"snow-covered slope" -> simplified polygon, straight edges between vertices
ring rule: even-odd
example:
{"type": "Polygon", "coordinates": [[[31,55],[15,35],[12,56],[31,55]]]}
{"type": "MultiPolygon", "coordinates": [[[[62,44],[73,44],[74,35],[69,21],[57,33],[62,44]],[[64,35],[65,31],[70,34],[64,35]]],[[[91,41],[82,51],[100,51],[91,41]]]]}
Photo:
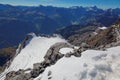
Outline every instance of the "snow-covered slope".
{"type": "Polygon", "coordinates": [[[44,59],[44,57],[48,49],[53,45],[58,42],[66,42],[65,40],[60,38],[61,37],[56,36],[58,37],[49,37],[51,38],[43,37],[38,36],[40,37],[38,37],[34,36],[27,46],[23,49],[21,51],[14,59],[9,68],[6,69],[0,76],[0,80],[3,80],[5,76],[5,74],[11,71],[16,71],[20,69],[24,69],[33,68],[33,64],[35,63],[42,62],[44,59]]]}
{"type": "MultiPolygon", "coordinates": [[[[49,66],[48,68],[48,65],[43,73],[42,73],[36,78],[33,80],[119,80],[120,78],[120,46],[116,46],[118,47],[113,47],[106,50],[107,51],[91,50],[87,50],[81,53],[82,54],[81,57],[76,57],[72,55],[71,57],[65,57],[65,56],[59,60],[53,65],[49,66]]],[[[24,69],[33,68],[33,64],[35,63],[39,63],[43,61],[46,54],[49,48],[55,44],[61,42],[63,42],[67,43],[67,41],[57,36],[58,37],[40,37],[34,36],[29,43],[21,51],[14,59],[9,68],[8,68],[1,74],[0,75],[0,80],[4,80],[7,73],[11,71],[17,71],[20,69],[24,69]]],[[[65,55],[66,54],[70,52],[73,52],[74,54],[74,48],[72,48],[64,47],[59,50],[59,52],[65,55]]]]}
{"type": "MultiPolygon", "coordinates": [[[[100,51],[92,50],[88,50],[82,53],[82,56],[78,58],[73,56],[69,58],[66,58],[64,57],[58,61],[55,65],[52,66],[47,68],[43,73],[44,74],[38,75],[40,76],[34,79],[35,80],[120,80],[120,46],[116,47],[115,47],[107,49],[107,51],[100,51]]],[[[63,50],[62,52],[64,52],[63,50]]]]}

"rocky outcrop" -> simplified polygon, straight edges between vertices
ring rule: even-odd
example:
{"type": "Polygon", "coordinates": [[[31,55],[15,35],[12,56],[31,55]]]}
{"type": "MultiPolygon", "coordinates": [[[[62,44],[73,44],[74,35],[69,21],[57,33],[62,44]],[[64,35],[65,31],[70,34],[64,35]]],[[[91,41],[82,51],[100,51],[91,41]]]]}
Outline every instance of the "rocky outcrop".
{"type": "Polygon", "coordinates": [[[43,70],[47,69],[45,68],[54,64],[61,58],[65,55],[63,53],[62,55],[59,51],[61,48],[68,47],[72,48],[73,46],[67,43],[56,43],[56,44],[50,47],[50,49],[49,49],[44,57],[44,61],[39,63],[35,63],[33,66],[33,69],[21,70],[17,71],[13,71],[9,72],[6,76],[6,79],[4,80],[33,80],[33,78],[35,78],[41,74],[43,72],[45,71],[43,70]]]}
{"type": "Polygon", "coordinates": [[[4,72],[4,69],[9,67],[11,63],[14,58],[15,57],[20,53],[23,48],[27,45],[32,38],[36,36],[36,34],[34,33],[30,33],[26,35],[24,39],[19,45],[17,49],[15,48],[17,47],[9,47],[0,49],[0,63],[1,61],[0,66],[0,74],[3,70],[4,72]]]}
{"type": "Polygon", "coordinates": [[[68,39],[69,43],[73,44],[74,45],[79,46],[83,43],[90,39],[90,38],[94,36],[93,32],[87,32],[80,34],[76,34],[69,37],[68,39]]]}
{"type": "MultiPolygon", "coordinates": [[[[22,42],[20,43],[17,49],[14,48],[12,47],[5,48],[6,49],[7,53],[11,53],[8,55],[10,58],[8,58],[8,60],[4,66],[4,68],[8,68],[13,60],[15,56],[16,57],[27,44],[29,44],[29,42],[33,37],[35,37],[36,35],[35,33],[30,33],[26,35],[22,42]],[[11,54],[11,55],[10,55],[11,54]]],[[[4,52],[5,53],[5,52],[4,52]]]]}
{"type": "Polygon", "coordinates": [[[31,74],[29,73],[25,73],[25,70],[20,70],[16,72],[14,71],[9,72],[6,76],[7,76],[5,80],[30,80],[31,74]]]}
{"type": "Polygon", "coordinates": [[[74,30],[75,34],[71,34],[68,38],[68,42],[76,46],[81,46],[82,43],[84,43],[92,38],[97,34],[104,30],[106,27],[100,27],[103,25],[97,24],[96,25],[88,26],[86,26],[82,28],[78,29],[75,31],[74,30]]]}
{"type": "Polygon", "coordinates": [[[87,44],[92,45],[90,46],[94,46],[98,48],[107,48],[119,45],[120,43],[120,24],[115,24],[111,26],[103,31],[102,31],[96,35],[96,36],[87,41],[87,44]]]}
{"type": "Polygon", "coordinates": [[[74,47],[72,45],[65,43],[57,43],[52,46],[50,48],[47,52],[45,56],[44,57],[44,61],[43,62],[34,64],[33,70],[31,72],[32,77],[35,78],[36,77],[44,71],[46,67],[50,66],[54,64],[61,58],[65,55],[63,53],[62,55],[59,51],[61,48],[66,47],[74,47]]]}
{"type": "Polygon", "coordinates": [[[65,57],[69,57],[73,56],[77,57],[81,57],[81,53],[84,51],[88,50],[89,49],[93,49],[95,48],[85,43],[82,43],[80,47],[77,49],[74,48],[74,51],[69,53],[65,54],[65,57]]]}
{"type": "Polygon", "coordinates": [[[57,43],[51,47],[47,52],[44,58],[45,58],[45,61],[50,62],[48,63],[53,64],[58,60],[64,56],[64,54],[61,54],[59,51],[60,49],[64,47],[68,47],[72,48],[73,46],[69,44],[65,43],[57,43]]]}
{"type": "Polygon", "coordinates": [[[37,35],[34,33],[30,33],[28,34],[27,34],[21,43],[20,43],[16,52],[16,55],[18,55],[24,47],[28,44],[29,44],[30,40],[37,35]]]}
{"type": "Polygon", "coordinates": [[[4,48],[0,49],[0,74],[3,70],[4,72],[4,69],[10,65],[10,61],[9,60],[14,57],[16,50],[16,48],[14,47],[6,47],[8,48],[4,48]]]}

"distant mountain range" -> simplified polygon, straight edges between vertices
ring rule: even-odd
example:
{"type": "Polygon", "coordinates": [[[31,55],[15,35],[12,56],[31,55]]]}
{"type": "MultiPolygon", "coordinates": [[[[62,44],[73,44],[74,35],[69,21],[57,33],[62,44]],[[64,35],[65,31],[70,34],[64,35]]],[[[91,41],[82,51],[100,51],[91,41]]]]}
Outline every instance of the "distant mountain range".
{"type": "Polygon", "coordinates": [[[24,38],[26,34],[32,32],[46,34],[51,34],[55,32],[58,29],[71,25],[79,25],[82,27],[89,24],[90,22],[91,26],[93,24],[99,24],[104,26],[108,26],[115,22],[116,20],[120,18],[120,8],[110,9],[105,9],[107,10],[100,9],[95,6],[91,7],[74,6],[69,8],[58,7],[48,6],[43,6],[41,5],[36,7],[34,6],[29,7],[27,6],[16,6],[0,4],[0,48],[11,46],[19,45],[17,44],[24,38]]]}

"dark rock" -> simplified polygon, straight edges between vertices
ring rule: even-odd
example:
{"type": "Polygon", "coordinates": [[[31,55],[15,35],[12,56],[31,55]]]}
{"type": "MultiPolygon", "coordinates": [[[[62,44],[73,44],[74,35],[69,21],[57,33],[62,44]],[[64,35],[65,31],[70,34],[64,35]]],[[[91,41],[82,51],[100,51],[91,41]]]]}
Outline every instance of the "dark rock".
{"type": "Polygon", "coordinates": [[[47,53],[44,58],[45,58],[45,61],[49,61],[51,64],[55,64],[57,60],[58,60],[64,56],[64,54],[62,54],[58,51],[62,48],[65,47],[72,47],[72,46],[66,43],[56,43],[55,45],[51,46],[51,47],[47,52],[47,53]]]}
{"type": "Polygon", "coordinates": [[[52,73],[52,71],[49,71],[48,74],[49,77],[52,73]]]}
{"type": "Polygon", "coordinates": [[[71,53],[66,53],[64,56],[68,58],[71,57],[71,53]]]}

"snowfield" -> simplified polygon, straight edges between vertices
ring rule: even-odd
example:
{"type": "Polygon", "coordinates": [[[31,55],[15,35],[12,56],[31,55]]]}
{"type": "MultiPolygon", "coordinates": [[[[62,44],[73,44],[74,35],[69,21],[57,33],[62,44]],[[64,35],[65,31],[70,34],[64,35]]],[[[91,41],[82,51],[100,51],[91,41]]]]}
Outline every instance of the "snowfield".
{"type": "Polygon", "coordinates": [[[22,69],[33,68],[33,64],[35,63],[42,62],[44,59],[44,57],[48,49],[53,45],[58,42],[67,42],[65,40],[58,37],[46,38],[48,37],[34,37],[27,46],[23,49],[22,50],[13,61],[10,67],[8,68],[11,70],[18,71],[16,70],[22,69]]]}
{"type": "Polygon", "coordinates": [[[67,53],[74,52],[74,49],[72,48],[61,48],[59,51],[60,53],[65,54],[67,53]]]}
{"type": "Polygon", "coordinates": [[[98,28],[103,30],[108,28],[104,26],[102,27],[100,27],[98,28]]]}
{"type": "Polygon", "coordinates": [[[38,79],[43,80],[120,80],[120,46],[116,47],[115,47],[107,49],[107,51],[100,51],[92,50],[88,50],[82,53],[82,56],[78,58],[73,56],[69,58],[66,58],[64,57],[58,61],[55,65],[49,67],[42,73],[44,74],[38,75],[40,76],[34,79],[35,80],[40,80],[38,79]]]}
{"type": "Polygon", "coordinates": [[[23,49],[22,50],[14,59],[12,63],[9,68],[8,68],[1,74],[0,75],[0,80],[4,80],[5,74],[11,71],[18,71],[20,69],[24,69],[33,68],[33,64],[35,63],[42,62],[44,59],[44,57],[47,51],[50,47],[56,43],[61,42],[66,42],[66,40],[60,38],[59,36],[55,37],[49,37],[51,38],[43,37],[36,37],[34,36],[27,46],[23,49]]]}
{"type": "MultiPolygon", "coordinates": [[[[120,80],[120,46],[116,46],[118,47],[113,47],[106,50],[107,51],[91,50],[87,50],[81,53],[83,55],[80,57],[76,57],[72,56],[68,58],[64,57],[57,61],[57,63],[51,66],[46,68],[45,71],[36,78],[33,80],[120,80]]],[[[67,44],[67,41],[57,36],[58,37],[40,37],[34,36],[31,41],[27,44],[25,48],[23,48],[19,54],[15,57],[9,68],[8,68],[1,74],[0,75],[0,80],[4,80],[7,73],[11,71],[16,71],[20,69],[24,69],[33,68],[33,64],[35,63],[39,63],[43,61],[46,53],[49,48],[56,43],[61,42],[66,42],[67,44]]],[[[61,48],[59,52],[60,52],[63,54],[65,54],[69,52],[73,52],[74,50],[71,48],[67,48],[67,47],[65,48],[61,48]]]]}

